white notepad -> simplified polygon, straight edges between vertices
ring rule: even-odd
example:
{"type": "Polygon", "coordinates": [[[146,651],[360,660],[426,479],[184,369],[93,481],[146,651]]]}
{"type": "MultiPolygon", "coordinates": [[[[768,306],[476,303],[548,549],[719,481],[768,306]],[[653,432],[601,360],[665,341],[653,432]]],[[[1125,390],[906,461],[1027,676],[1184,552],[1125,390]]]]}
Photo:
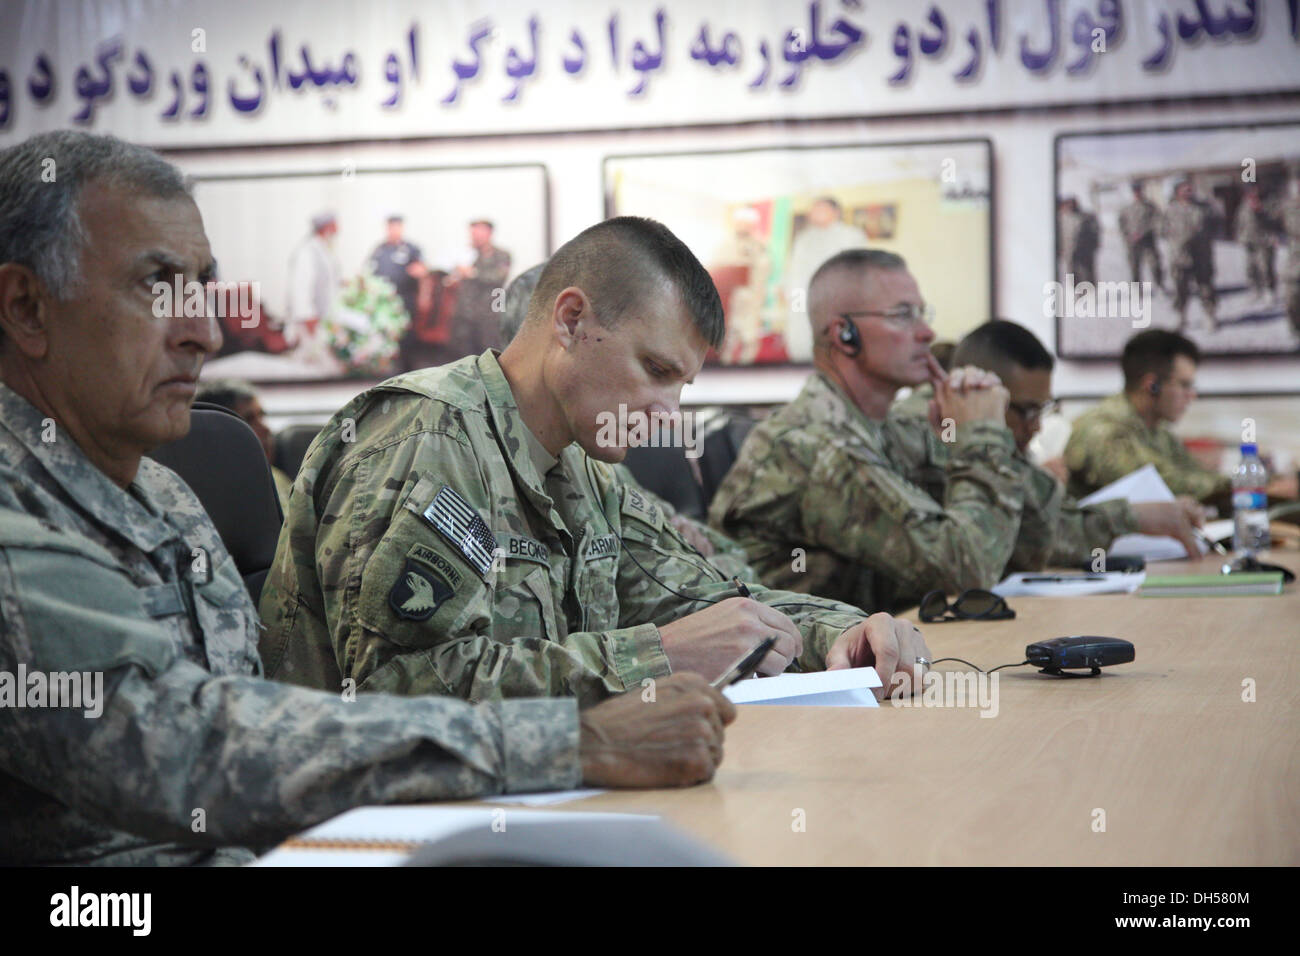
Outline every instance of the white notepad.
{"type": "MultiPolygon", "coordinates": [[[[1134,502],[1160,501],[1173,502],[1175,497],[1153,465],[1149,464],[1128,474],[1080,500],[1080,505],[1088,505],[1121,498],[1134,502]]],[[[1140,556],[1149,561],[1172,560],[1188,557],[1186,549],[1175,537],[1128,534],[1116,538],[1107,550],[1108,557],[1140,556]]],[[[1202,542],[1198,542],[1200,552],[1196,557],[1204,554],[1209,548],[1202,542]]]]}
{"type": "Polygon", "coordinates": [[[877,707],[878,703],[871,689],[883,685],[873,666],[849,669],[809,673],[788,673],[766,678],[753,678],[735,683],[724,690],[725,695],[736,704],[753,704],[860,707],[877,707]]]}

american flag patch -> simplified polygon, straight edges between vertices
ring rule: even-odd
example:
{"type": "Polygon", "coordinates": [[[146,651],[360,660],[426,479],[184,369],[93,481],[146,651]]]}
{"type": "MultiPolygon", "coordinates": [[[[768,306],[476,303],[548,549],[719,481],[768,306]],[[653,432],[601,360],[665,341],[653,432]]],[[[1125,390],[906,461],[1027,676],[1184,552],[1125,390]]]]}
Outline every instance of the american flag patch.
{"type": "Polygon", "coordinates": [[[448,486],[444,486],[423,514],[424,518],[456,547],[478,571],[485,578],[493,563],[493,551],[496,546],[495,538],[479,514],[458,494],[448,486]]]}

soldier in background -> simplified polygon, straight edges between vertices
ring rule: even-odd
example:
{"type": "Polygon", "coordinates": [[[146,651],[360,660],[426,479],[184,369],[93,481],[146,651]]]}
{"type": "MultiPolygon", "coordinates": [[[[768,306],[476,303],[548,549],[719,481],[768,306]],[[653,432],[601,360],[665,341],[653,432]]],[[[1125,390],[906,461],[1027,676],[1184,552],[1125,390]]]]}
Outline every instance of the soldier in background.
{"type": "MultiPolygon", "coordinates": [[[[1016,546],[1007,570],[1034,570],[1045,565],[1076,565],[1090,558],[1096,549],[1107,549],[1116,537],[1132,532],[1178,538],[1190,555],[1200,554],[1191,529],[1202,520],[1201,508],[1190,497],[1170,502],[1130,503],[1123,498],[1082,506],[1048,468],[1034,465],[1027,454],[1030,443],[1040,429],[1043,415],[1056,404],[1052,396],[1053,356],[1030,330],[1013,322],[994,319],[975,328],[958,343],[953,359],[957,367],[973,366],[996,374],[1010,392],[1005,421],[1016,443],[1016,466],[1025,474],[1025,498],[1016,546]]],[[[927,419],[934,392],[932,385],[923,385],[903,402],[895,403],[894,412],[927,419]]]]}
{"type": "Polygon", "coordinates": [[[498,346],[496,313],[500,307],[499,302],[509,274],[511,262],[510,252],[493,246],[494,223],[484,219],[472,222],[469,227],[472,263],[457,264],[447,283],[457,289],[457,300],[452,319],[451,337],[448,346],[449,353],[457,357],[479,354],[483,349],[498,346]],[[494,311],[494,293],[497,297],[497,307],[494,311]]]}
{"type": "Polygon", "coordinates": [[[0,674],[79,676],[77,699],[46,699],[43,706],[0,706],[0,864],[241,864],[254,858],[243,846],[272,844],[352,807],[592,785],[652,786],[690,783],[709,778],[721,757],[722,726],[734,717],[732,705],[692,674],[660,682],[653,705],[632,694],[580,713],[574,700],[518,700],[476,706],[449,699],[406,700],[376,695],[356,699],[272,683],[261,677],[257,615],[233,561],[197,498],[175,473],[143,456],[147,450],[185,435],[200,367],[221,343],[213,317],[187,314],[176,301],[160,323],[150,291],[160,275],[204,284],[214,264],[199,212],[179,172],[151,151],[105,136],[62,131],[32,137],[0,154],[0,674]],[[38,172],[49,157],[58,162],[58,181],[42,182],[38,172]]]}
{"type": "Polygon", "coordinates": [[[1195,373],[1201,356],[1197,345],[1183,335],[1165,330],[1150,329],[1133,336],[1125,345],[1121,361],[1124,378],[1124,393],[1107,398],[1075,420],[1064,455],[1070,474],[1069,491],[1080,498],[1148,464],[1153,464],[1170,490],[1206,503],[1223,504],[1230,490],[1230,478],[1199,466],[1168,425],[1181,419],[1195,396],[1195,373]]]}
{"type": "Polygon", "coordinates": [[[1186,327],[1187,304],[1193,287],[1201,301],[1210,332],[1216,329],[1217,296],[1214,286],[1214,266],[1212,250],[1212,234],[1214,215],[1212,208],[1195,197],[1191,180],[1184,178],[1175,183],[1173,199],[1165,211],[1162,223],[1162,232],[1170,246],[1170,265],[1174,289],[1173,306],[1179,316],[1179,331],[1186,327]]]}
{"type": "Polygon", "coordinates": [[[1085,282],[1096,284],[1096,256],[1100,241],[1100,227],[1096,216],[1083,210],[1074,196],[1062,200],[1059,216],[1059,226],[1061,241],[1061,250],[1064,273],[1073,275],[1075,287],[1085,282]]]}
{"type": "Polygon", "coordinates": [[[1294,171],[1290,181],[1288,194],[1278,205],[1278,217],[1288,245],[1286,270],[1283,275],[1285,307],[1293,330],[1300,337],[1300,171],[1294,171]]]}
{"type": "Polygon", "coordinates": [[[1248,279],[1256,302],[1271,307],[1276,301],[1276,274],[1274,266],[1274,244],[1273,225],[1267,215],[1256,185],[1246,187],[1235,220],[1235,238],[1241,243],[1246,254],[1248,279]]]}
{"type": "Polygon", "coordinates": [[[1163,289],[1164,283],[1162,264],[1156,241],[1157,229],[1160,223],[1160,212],[1157,206],[1144,196],[1141,182],[1135,180],[1131,185],[1133,200],[1119,212],[1119,227],[1125,243],[1132,282],[1141,282],[1143,261],[1149,259],[1153,283],[1158,288],[1163,289]]]}
{"type": "Polygon", "coordinates": [[[265,623],[262,653],[270,675],[312,686],[333,687],[350,677],[363,689],[483,700],[536,695],[575,696],[588,703],[674,672],[690,671],[712,678],[770,634],[779,640],[757,668],[763,674],[781,673],[796,659],[802,669],[875,665],[889,688],[895,660],[916,686],[918,659],[928,657],[918,630],[908,623],[831,601],[729,583],[683,540],[657,507],[611,472],[626,453],[625,439],[607,434],[600,420],[618,412],[676,411],[681,390],[723,335],[722,307],[709,275],[678,237],[654,221],[618,216],[591,227],[559,248],[544,268],[522,327],[508,347],[390,379],[353,400],[327,424],[304,461],[261,601],[265,623]]]}
{"type": "Polygon", "coordinates": [[[1001,578],[1016,545],[1026,484],[1016,462],[1014,440],[1004,421],[1008,394],[994,375],[970,367],[945,375],[928,349],[935,336],[921,292],[901,257],[881,250],[841,251],[821,266],[812,279],[809,303],[816,371],[793,402],[754,427],[710,506],[710,524],[741,543],[766,584],[835,598],[866,608],[892,609],[914,604],[932,588],[954,595],[971,587],[992,587],[1001,578]],[[942,440],[923,419],[889,414],[899,388],[934,382],[938,415],[952,424],[951,444],[942,440]]]}
{"type": "Polygon", "coordinates": [[[418,313],[419,280],[429,272],[423,262],[420,247],[404,239],[404,218],[397,213],[387,217],[385,241],[376,247],[368,261],[368,268],[375,275],[387,280],[393,285],[405,308],[409,319],[413,323],[418,313]]]}

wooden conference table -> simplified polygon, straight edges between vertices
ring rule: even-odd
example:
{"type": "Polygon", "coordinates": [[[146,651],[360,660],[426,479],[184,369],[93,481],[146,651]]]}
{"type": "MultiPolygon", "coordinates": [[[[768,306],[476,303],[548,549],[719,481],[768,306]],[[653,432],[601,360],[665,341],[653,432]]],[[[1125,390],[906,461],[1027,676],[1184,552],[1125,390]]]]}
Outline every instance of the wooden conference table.
{"type": "MultiPolygon", "coordinates": [[[[1011,598],[1016,620],[922,625],[933,658],[958,655],[984,668],[1023,660],[1026,644],[1057,636],[1099,633],[1132,641],[1137,659],[1088,679],[1052,678],[1028,666],[1000,671],[997,715],[983,718],[978,708],[902,707],[886,702],[878,709],[745,706],[727,734],[725,762],[712,783],[680,790],[614,791],[555,808],[563,810],[654,813],[743,863],[765,865],[1033,864],[1038,865],[1297,865],[1300,852],[1300,584],[1291,584],[1277,597],[1159,599],[1120,595],[1067,598],[1011,598]],[[1242,700],[1253,681],[1254,702],[1242,700]]],[[[1213,555],[1201,561],[1152,564],[1150,574],[1214,573],[1224,559],[1213,555]]],[[[1300,552],[1275,550],[1262,558],[1300,572],[1300,552]]],[[[935,670],[968,669],[942,663],[935,670]]]]}

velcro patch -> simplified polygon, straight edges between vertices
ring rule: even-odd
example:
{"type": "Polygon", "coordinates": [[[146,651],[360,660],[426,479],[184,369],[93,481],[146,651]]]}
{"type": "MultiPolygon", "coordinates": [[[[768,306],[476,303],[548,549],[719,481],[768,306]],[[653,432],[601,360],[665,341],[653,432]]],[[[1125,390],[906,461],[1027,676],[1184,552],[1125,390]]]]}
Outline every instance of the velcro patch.
{"type": "Polygon", "coordinates": [[[664,520],[662,510],[637,489],[629,485],[624,487],[624,494],[622,510],[623,514],[636,519],[650,526],[657,534],[662,528],[664,520]]]}
{"type": "Polygon", "coordinates": [[[447,579],[453,589],[458,589],[463,582],[463,578],[459,570],[440,554],[424,545],[416,544],[408,552],[408,559],[419,561],[429,565],[447,579]]]}
{"type": "Polygon", "coordinates": [[[619,551],[619,540],[617,535],[611,533],[595,537],[590,541],[585,550],[585,559],[589,561],[595,559],[612,556],[616,557],[619,551]]]}
{"type": "Polygon", "coordinates": [[[415,561],[408,560],[389,593],[389,605],[398,617],[409,620],[422,621],[429,619],[443,602],[454,596],[454,590],[442,574],[427,568],[415,561]]]}
{"type": "Polygon", "coordinates": [[[501,548],[507,560],[519,560],[530,561],[540,564],[549,568],[550,564],[549,550],[546,545],[528,536],[506,532],[498,532],[496,536],[497,545],[501,548]]]}
{"type": "Polygon", "coordinates": [[[457,493],[445,485],[423,513],[423,517],[458,549],[484,579],[492,566],[496,540],[481,516],[457,493]]]}

